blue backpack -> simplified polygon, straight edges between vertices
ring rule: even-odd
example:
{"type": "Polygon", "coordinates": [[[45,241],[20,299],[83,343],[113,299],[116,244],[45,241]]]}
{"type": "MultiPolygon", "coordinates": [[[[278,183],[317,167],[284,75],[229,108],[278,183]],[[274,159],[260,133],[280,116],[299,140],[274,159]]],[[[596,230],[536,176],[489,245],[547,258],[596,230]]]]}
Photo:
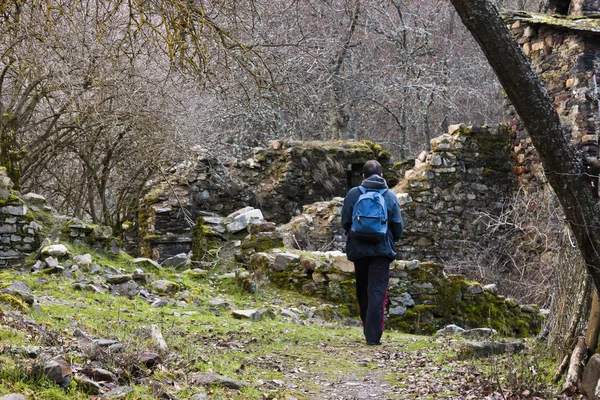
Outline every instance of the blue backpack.
{"type": "Polygon", "coordinates": [[[375,243],[379,243],[383,241],[387,233],[388,225],[388,220],[386,203],[383,194],[389,189],[367,189],[362,186],[358,186],[361,193],[354,206],[352,217],[352,224],[350,234],[353,237],[365,242],[375,243]]]}

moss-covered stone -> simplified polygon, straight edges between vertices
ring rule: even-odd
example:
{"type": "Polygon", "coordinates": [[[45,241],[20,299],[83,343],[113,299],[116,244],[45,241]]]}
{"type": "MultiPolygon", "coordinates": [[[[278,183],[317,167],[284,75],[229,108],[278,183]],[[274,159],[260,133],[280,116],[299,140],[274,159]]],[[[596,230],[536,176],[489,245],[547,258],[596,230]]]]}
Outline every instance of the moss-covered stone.
{"type": "Polygon", "coordinates": [[[12,295],[8,294],[0,294],[0,302],[1,302],[21,311],[27,311],[29,308],[23,301],[12,295]]]}
{"type": "Polygon", "coordinates": [[[213,261],[215,254],[214,250],[220,246],[223,240],[220,234],[208,228],[201,216],[197,220],[196,225],[193,229],[192,248],[192,261],[213,261]]]}
{"type": "Polygon", "coordinates": [[[470,281],[459,275],[441,276],[439,266],[429,263],[421,263],[418,268],[409,271],[409,280],[414,285],[423,282],[431,283],[432,287],[428,292],[417,291],[414,297],[419,304],[407,310],[405,314],[400,316],[390,316],[388,323],[391,327],[410,333],[432,333],[449,324],[456,324],[464,328],[490,327],[507,336],[524,337],[535,335],[540,330],[543,320],[542,315],[534,310],[525,313],[514,301],[504,299],[481,289],[479,285],[470,281]]]}

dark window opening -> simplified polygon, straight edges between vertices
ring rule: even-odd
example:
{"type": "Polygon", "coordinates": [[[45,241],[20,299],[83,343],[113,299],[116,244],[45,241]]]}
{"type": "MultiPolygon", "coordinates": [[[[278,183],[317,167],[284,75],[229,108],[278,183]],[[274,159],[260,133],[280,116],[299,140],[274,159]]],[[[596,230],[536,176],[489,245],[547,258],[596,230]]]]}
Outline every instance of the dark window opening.
{"type": "Polygon", "coordinates": [[[548,11],[552,14],[568,15],[569,10],[570,0],[550,0],[548,7],[548,11]]]}

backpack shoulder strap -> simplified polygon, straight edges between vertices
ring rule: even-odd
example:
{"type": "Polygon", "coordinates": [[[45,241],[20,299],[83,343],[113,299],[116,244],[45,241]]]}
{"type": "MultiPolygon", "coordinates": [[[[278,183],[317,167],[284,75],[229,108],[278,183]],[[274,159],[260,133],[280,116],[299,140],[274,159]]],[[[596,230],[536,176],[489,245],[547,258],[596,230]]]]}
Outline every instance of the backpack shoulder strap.
{"type": "Polygon", "coordinates": [[[360,192],[362,193],[360,194],[365,194],[367,192],[366,188],[361,185],[358,186],[360,192]]]}

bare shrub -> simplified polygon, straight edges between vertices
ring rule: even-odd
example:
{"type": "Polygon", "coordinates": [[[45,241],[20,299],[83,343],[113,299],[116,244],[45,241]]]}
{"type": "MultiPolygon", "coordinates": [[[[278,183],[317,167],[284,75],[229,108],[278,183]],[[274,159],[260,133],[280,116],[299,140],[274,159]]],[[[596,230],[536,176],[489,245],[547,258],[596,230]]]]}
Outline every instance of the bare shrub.
{"type": "Polygon", "coordinates": [[[514,298],[523,303],[534,303],[550,309],[546,323],[540,337],[548,340],[550,347],[560,353],[568,353],[573,339],[584,332],[588,315],[592,285],[576,242],[553,192],[540,190],[530,193],[522,189],[515,194],[510,203],[497,215],[478,213],[476,222],[486,224],[486,233],[476,242],[470,243],[469,256],[461,260],[454,260],[446,264],[449,272],[456,272],[485,283],[495,283],[501,294],[514,298]]]}
{"type": "Polygon", "coordinates": [[[475,242],[468,242],[469,251],[467,258],[462,260],[454,260],[448,263],[448,269],[485,283],[495,283],[501,293],[527,303],[536,303],[542,306],[549,306],[552,300],[551,293],[558,271],[565,268],[565,251],[573,250],[569,253],[569,259],[576,259],[579,255],[570,240],[570,231],[565,222],[560,208],[552,193],[541,191],[530,193],[521,188],[498,214],[483,212],[477,212],[475,223],[485,225],[485,234],[475,242]]]}

